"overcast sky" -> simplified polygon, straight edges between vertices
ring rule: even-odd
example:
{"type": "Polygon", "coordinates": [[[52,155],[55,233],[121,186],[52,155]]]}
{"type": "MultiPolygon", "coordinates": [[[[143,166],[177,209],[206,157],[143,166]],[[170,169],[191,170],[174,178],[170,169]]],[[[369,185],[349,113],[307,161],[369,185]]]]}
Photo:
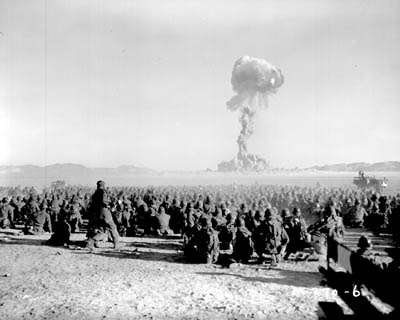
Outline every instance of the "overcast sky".
{"type": "Polygon", "coordinates": [[[240,56],[247,55],[265,59],[283,71],[286,81],[270,100],[269,109],[258,112],[254,134],[249,143],[249,151],[264,156],[275,167],[307,166],[344,162],[400,160],[400,58],[400,1],[335,0],[295,1],[203,1],[81,1],[62,1],[0,0],[0,165],[78,163],[89,166],[114,166],[129,164],[160,169],[215,169],[219,161],[232,159],[238,150],[236,140],[240,130],[237,113],[227,110],[226,103],[233,95],[230,80],[233,64],[240,56]]]}

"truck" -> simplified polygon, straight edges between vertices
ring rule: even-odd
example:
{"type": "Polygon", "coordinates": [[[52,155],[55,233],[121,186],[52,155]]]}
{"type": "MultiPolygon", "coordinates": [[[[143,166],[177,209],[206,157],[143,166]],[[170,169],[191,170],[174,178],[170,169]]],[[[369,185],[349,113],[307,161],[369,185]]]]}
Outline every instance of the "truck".
{"type": "Polygon", "coordinates": [[[386,188],[388,184],[387,185],[388,180],[384,177],[383,179],[379,179],[374,176],[374,177],[369,176],[365,176],[365,174],[363,171],[359,171],[359,175],[358,177],[354,177],[353,182],[358,188],[363,190],[364,191],[369,190],[373,190],[376,192],[382,192],[384,188],[386,188]]]}

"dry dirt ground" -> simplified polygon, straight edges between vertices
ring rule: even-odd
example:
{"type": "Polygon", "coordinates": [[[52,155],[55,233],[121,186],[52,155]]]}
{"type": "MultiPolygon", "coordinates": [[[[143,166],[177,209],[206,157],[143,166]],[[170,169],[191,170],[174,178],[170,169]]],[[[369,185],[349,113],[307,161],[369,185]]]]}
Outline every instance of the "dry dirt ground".
{"type": "MultiPolygon", "coordinates": [[[[317,301],[335,301],[342,304],[332,290],[320,284],[322,278],[317,267],[325,262],[282,262],[277,269],[270,270],[265,266],[256,265],[238,266],[234,268],[227,268],[216,265],[200,265],[184,263],[180,240],[149,238],[122,238],[125,247],[115,252],[109,244],[91,253],[83,249],[60,248],[44,246],[43,243],[50,235],[42,236],[0,236],[0,319],[286,319],[317,319],[317,301]]],[[[84,240],[84,234],[74,234],[72,240],[84,240]]]]}

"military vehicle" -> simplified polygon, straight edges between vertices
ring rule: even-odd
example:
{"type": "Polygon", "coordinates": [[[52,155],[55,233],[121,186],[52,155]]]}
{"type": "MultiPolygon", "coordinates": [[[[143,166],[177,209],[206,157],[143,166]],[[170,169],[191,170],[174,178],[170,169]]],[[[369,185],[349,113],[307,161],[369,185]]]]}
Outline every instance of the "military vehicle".
{"type": "Polygon", "coordinates": [[[54,190],[61,190],[65,188],[66,184],[67,183],[63,180],[58,180],[53,182],[52,181],[50,188],[54,190]]]}
{"type": "Polygon", "coordinates": [[[386,178],[380,179],[373,177],[365,176],[364,172],[360,171],[358,177],[354,177],[353,182],[358,188],[364,190],[362,191],[369,190],[373,190],[377,192],[381,192],[383,189],[387,187],[387,182],[388,180],[386,178]]]}

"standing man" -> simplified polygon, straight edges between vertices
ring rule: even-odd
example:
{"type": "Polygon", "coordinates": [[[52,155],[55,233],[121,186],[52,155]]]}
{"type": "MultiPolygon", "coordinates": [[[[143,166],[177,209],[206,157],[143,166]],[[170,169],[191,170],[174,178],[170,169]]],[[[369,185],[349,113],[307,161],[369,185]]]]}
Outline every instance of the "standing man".
{"type": "Polygon", "coordinates": [[[111,236],[115,249],[119,249],[119,237],[117,229],[108,206],[109,200],[105,187],[105,182],[101,180],[97,182],[97,189],[94,193],[92,197],[90,209],[97,228],[98,226],[98,231],[92,236],[88,238],[87,248],[93,249],[95,242],[100,240],[104,238],[104,233],[99,230],[102,230],[111,236]]]}

